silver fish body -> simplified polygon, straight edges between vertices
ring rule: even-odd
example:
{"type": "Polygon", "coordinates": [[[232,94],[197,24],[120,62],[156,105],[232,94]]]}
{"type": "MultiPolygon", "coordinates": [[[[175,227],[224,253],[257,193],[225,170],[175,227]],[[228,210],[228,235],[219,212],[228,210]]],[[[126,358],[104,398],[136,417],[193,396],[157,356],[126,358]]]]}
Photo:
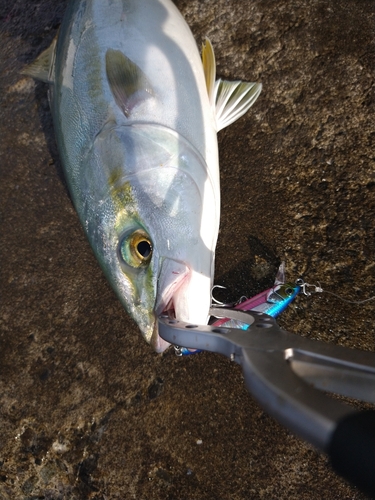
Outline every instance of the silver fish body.
{"type": "Polygon", "coordinates": [[[90,243],[103,270],[122,303],[138,324],[147,341],[159,352],[168,346],[158,335],[155,317],[164,311],[171,310],[180,320],[204,324],[208,318],[214,269],[214,257],[220,218],[220,192],[215,108],[195,41],[184,19],[170,0],[75,0],[68,7],[55,47],[50,50],[47,80],[51,83],[50,100],[58,146],[72,199],[90,243]]]}

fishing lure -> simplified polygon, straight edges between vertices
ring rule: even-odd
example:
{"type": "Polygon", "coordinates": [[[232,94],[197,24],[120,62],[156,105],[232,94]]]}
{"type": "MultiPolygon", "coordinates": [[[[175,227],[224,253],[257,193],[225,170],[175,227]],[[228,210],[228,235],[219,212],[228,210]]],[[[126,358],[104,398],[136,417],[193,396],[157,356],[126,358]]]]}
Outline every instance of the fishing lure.
{"type": "MultiPolygon", "coordinates": [[[[264,291],[259,294],[236,305],[235,309],[246,311],[255,311],[263,313],[275,318],[285,310],[301,290],[301,285],[290,283],[282,283],[264,291]]],[[[226,318],[221,318],[213,323],[216,326],[222,326],[236,328],[247,329],[250,325],[238,321],[226,318]]]]}
{"type": "MultiPolygon", "coordinates": [[[[301,290],[301,286],[302,282],[297,283],[285,283],[285,265],[283,261],[279,268],[273,287],[266,290],[249,299],[241,298],[239,302],[232,304],[225,304],[220,302],[213,298],[212,299],[216,307],[232,307],[240,310],[247,311],[251,310],[263,313],[275,318],[285,310],[295,298],[301,290]]],[[[249,327],[249,325],[233,319],[225,318],[219,318],[213,324],[214,326],[238,328],[245,330],[249,327]]],[[[184,347],[174,346],[176,354],[180,356],[195,354],[201,350],[190,350],[184,347]]]]}
{"type": "MultiPolygon", "coordinates": [[[[320,293],[330,294],[338,299],[350,304],[361,305],[370,301],[375,300],[375,296],[370,297],[362,300],[352,300],[344,298],[337,294],[327,290],[323,290],[320,284],[314,285],[305,282],[302,278],[298,278],[294,283],[285,283],[285,265],[283,261],[279,268],[273,287],[264,291],[249,299],[243,297],[235,303],[227,304],[218,301],[212,296],[212,302],[216,309],[219,307],[232,308],[244,311],[255,311],[263,313],[275,318],[286,309],[299,293],[309,297],[313,294],[320,293]]],[[[213,326],[221,327],[236,328],[246,330],[250,327],[248,324],[237,320],[226,318],[219,318],[213,324],[213,326]]],[[[177,355],[182,356],[202,352],[199,350],[191,350],[184,347],[174,346],[177,355]]],[[[225,288],[218,285],[213,288],[225,288]]]]}

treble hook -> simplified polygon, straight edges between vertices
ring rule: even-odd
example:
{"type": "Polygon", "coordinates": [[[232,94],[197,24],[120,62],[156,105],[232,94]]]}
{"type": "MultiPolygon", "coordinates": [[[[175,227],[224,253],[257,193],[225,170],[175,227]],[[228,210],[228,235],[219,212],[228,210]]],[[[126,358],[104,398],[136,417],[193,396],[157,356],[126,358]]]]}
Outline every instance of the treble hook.
{"type": "Polygon", "coordinates": [[[322,287],[321,287],[319,282],[318,281],[318,285],[313,285],[306,283],[302,278],[298,278],[295,283],[301,288],[302,292],[305,296],[311,296],[313,292],[314,293],[322,293],[323,291],[322,287]],[[309,291],[308,288],[313,288],[313,290],[309,291]]]}
{"type": "Polygon", "coordinates": [[[219,301],[213,296],[213,292],[215,288],[226,289],[226,287],[221,285],[214,285],[211,290],[211,302],[214,307],[232,308],[246,300],[247,300],[247,296],[241,296],[239,300],[230,303],[226,303],[219,301]]]}

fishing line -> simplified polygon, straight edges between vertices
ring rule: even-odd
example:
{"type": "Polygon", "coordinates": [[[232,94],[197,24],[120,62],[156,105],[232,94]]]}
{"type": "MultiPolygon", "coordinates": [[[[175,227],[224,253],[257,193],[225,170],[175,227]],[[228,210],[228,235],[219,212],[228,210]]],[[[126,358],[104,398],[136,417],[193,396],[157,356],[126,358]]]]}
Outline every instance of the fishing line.
{"type": "Polygon", "coordinates": [[[301,287],[302,293],[306,296],[310,296],[314,293],[324,293],[329,294],[335,297],[344,302],[352,304],[360,305],[366,303],[375,299],[375,296],[361,300],[353,300],[347,299],[333,292],[325,290],[321,287],[318,281],[319,285],[313,285],[306,283],[300,278],[296,280],[296,284],[301,287]],[[308,288],[313,288],[313,290],[308,290],[308,288]]]}

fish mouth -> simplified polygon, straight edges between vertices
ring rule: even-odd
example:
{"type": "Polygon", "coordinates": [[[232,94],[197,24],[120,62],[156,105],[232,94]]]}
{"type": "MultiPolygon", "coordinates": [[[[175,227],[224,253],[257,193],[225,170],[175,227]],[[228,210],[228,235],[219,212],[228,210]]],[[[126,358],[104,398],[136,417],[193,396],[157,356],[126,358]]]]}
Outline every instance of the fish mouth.
{"type": "Polygon", "coordinates": [[[157,353],[161,353],[165,351],[171,344],[160,337],[158,330],[158,316],[168,317],[170,319],[176,319],[175,310],[174,311],[173,300],[171,304],[170,304],[158,315],[155,314],[155,319],[153,332],[151,338],[151,342],[150,340],[151,345],[157,353]]]}
{"type": "Polygon", "coordinates": [[[172,319],[176,319],[176,310],[175,305],[178,299],[178,293],[190,274],[190,270],[188,266],[182,262],[177,261],[170,259],[164,259],[161,268],[158,279],[158,289],[154,312],[155,318],[153,331],[150,342],[155,351],[160,353],[167,349],[171,344],[160,337],[158,330],[158,317],[161,315],[166,316],[172,319]]]}
{"type": "Polygon", "coordinates": [[[156,317],[154,329],[152,335],[150,344],[157,353],[163,353],[171,344],[166,341],[159,336],[158,329],[157,319],[156,317]]]}
{"type": "Polygon", "coordinates": [[[155,351],[161,353],[171,345],[161,338],[158,331],[158,317],[161,315],[174,319],[186,322],[192,322],[198,324],[207,324],[209,316],[209,312],[211,300],[211,277],[190,268],[185,263],[169,259],[164,259],[159,273],[157,298],[154,309],[155,319],[153,331],[150,342],[155,351]]]}
{"type": "Polygon", "coordinates": [[[168,305],[162,312],[161,315],[162,316],[171,320],[175,320],[176,318],[175,307],[174,309],[173,297],[172,299],[168,305]]]}

